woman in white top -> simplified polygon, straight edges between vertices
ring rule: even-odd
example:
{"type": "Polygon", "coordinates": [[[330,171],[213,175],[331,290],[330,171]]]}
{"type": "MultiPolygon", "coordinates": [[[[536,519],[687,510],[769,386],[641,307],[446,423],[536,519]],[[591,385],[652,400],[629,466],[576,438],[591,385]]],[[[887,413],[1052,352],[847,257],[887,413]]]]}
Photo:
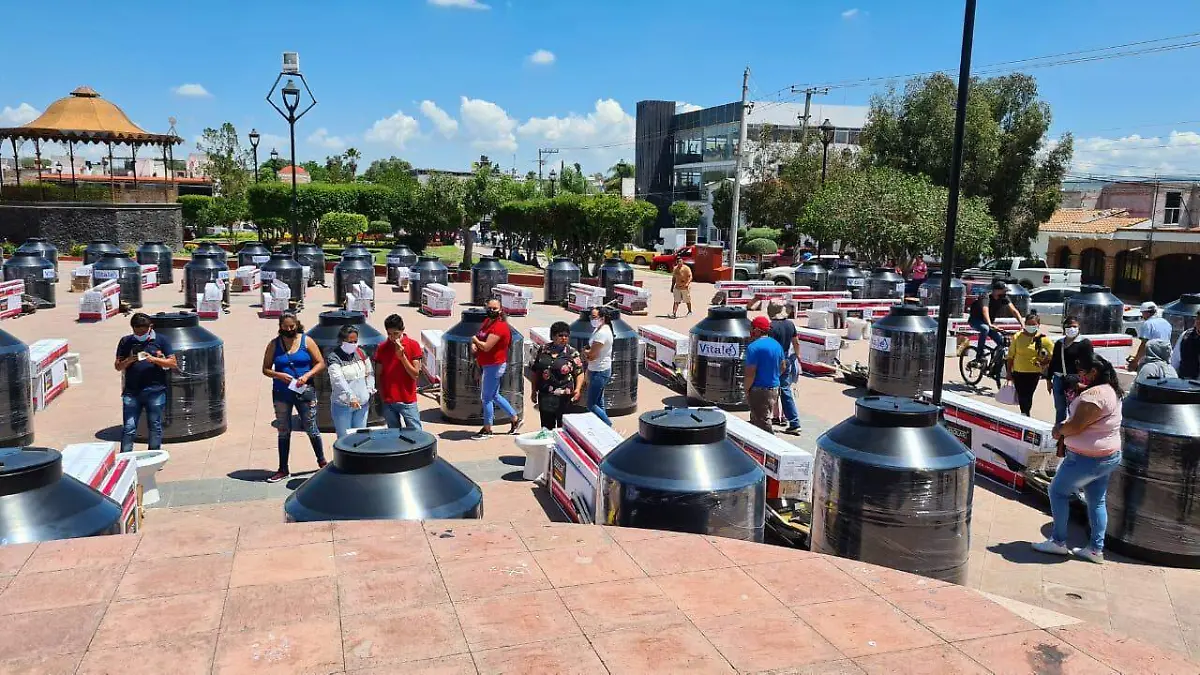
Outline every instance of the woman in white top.
{"type": "Polygon", "coordinates": [[[592,307],[591,312],[591,323],[593,330],[589,345],[582,351],[588,363],[587,370],[586,408],[611,427],[612,423],[605,411],[604,389],[612,379],[612,349],[614,338],[612,326],[612,310],[605,307],[592,307]]]}
{"type": "Polygon", "coordinates": [[[359,332],[356,326],[346,325],[339,331],[337,343],[326,357],[332,390],[331,413],[338,439],[344,437],[350,429],[365,427],[371,397],[376,391],[373,363],[358,345],[359,332]]]}

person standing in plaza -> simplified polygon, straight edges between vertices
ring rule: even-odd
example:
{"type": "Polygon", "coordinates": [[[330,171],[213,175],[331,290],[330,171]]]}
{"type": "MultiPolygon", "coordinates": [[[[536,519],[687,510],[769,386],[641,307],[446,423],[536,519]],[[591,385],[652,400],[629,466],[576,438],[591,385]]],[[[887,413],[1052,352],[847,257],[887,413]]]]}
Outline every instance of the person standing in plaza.
{"type": "Polygon", "coordinates": [[[1157,305],[1151,301],[1143,302],[1140,308],[1143,321],[1138,330],[1138,337],[1140,341],[1137,351],[1129,360],[1129,370],[1138,371],[1146,350],[1146,346],[1149,341],[1157,339],[1166,341],[1170,343],[1172,329],[1169,322],[1159,316],[1157,305]]]}
{"type": "Polygon", "coordinates": [[[604,389],[610,383],[612,376],[612,351],[615,335],[611,326],[612,320],[612,311],[604,307],[592,307],[590,320],[593,330],[588,347],[584,351],[584,355],[588,362],[586,408],[611,428],[612,422],[606,413],[604,399],[604,389]]]}
{"type": "Polygon", "coordinates": [[[501,384],[507,369],[508,352],[511,341],[511,329],[502,310],[499,299],[491,298],[486,301],[486,317],[479,332],[472,338],[471,349],[481,370],[481,398],[483,409],[483,427],[472,437],[477,440],[490,438],[493,433],[494,409],[497,404],[510,416],[511,424],[510,433],[516,433],[520,428],[522,420],[513,407],[500,392],[501,384]]]}
{"type": "Polygon", "coordinates": [[[672,275],[671,289],[673,294],[673,306],[671,318],[677,318],[678,309],[681,303],[685,303],[687,308],[687,316],[691,315],[693,311],[690,288],[693,278],[693,274],[690,267],[680,258],[676,262],[672,275]]]}
{"type": "Polygon", "coordinates": [[[768,314],[771,318],[769,335],[782,347],[785,357],[785,366],[780,379],[779,397],[783,413],[788,425],[784,431],[791,434],[799,433],[802,428],[792,386],[797,382],[800,370],[799,365],[800,344],[795,324],[787,315],[787,308],[783,300],[771,300],[768,304],[768,314]]]}
{"type": "Polygon", "coordinates": [[[372,397],[375,392],[374,364],[359,346],[359,329],[353,325],[344,325],[339,331],[336,344],[326,357],[327,365],[332,392],[331,397],[331,414],[338,439],[344,438],[350,429],[365,428],[372,397]]]}
{"type": "Polygon", "coordinates": [[[1173,348],[1170,362],[1180,378],[1192,379],[1200,377],[1200,310],[1195,315],[1193,326],[1182,333],[1173,348]]]}
{"type": "Polygon", "coordinates": [[[1087,338],[1081,337],[1078,319],[1073,316],[1067,316],[1062,321],[1063,337],[1055,343],[1047,370],[1047,387],[1053,397],[1055,408],[1055,424],[1060,423],[1066,419],[1069,403],[1077,391],[1077,377],[1075,373],[1075,363],[1084,358],[1090,359],[1093,353],[1093,345],[1087,338]]]}
{"type": "Polygon", "coordinates": [[[584,371],[582,358],[578,351],[570,345],[570,328],[567,323],[560,321],[550,325],[551,342],[538,348],[530,368],[530,379],[533,390],[531,399],[538,406],[542,428],[553,429],[560,427],[564,410],[572,403],[579,401],[584,383],[584,371]]]}
{"type": "Polygon", "coordinates": [[[1054,347],[1053,342],[1042,332],[1038,314],[1030,312],[1025,319],[1023,330],[1014,337],[1008,353],[1008,379],[1015,386],[1021,415],[1030,416],[1034,396],[1048,366],[1054,347]]]}
{"type": "Polygon", "coordinates": [[[406,335],[403,318],[393,313],[386,318],[384,324],[388,340],[376,348],[375,359],[378,369],[378,394],[381,398],[384,417],[389,428],[409,428],[422,429],[417,400],[417,385],[424,351],[417,342],[406,335]]]}
{"type": "Polygon", "coordinates": [[[784,350],[776,340],[771,337],[771,322],[767,317],[757,316],[751,323],[751,342],[746,346],[744,369],[745,397],[750,409],[750,422],[768,433],[774,434],[771,419],[778,401],[781,376],[785,367],[784,350]]]}
{"type": "Polygon", "coordinates": [[[284,480],[290,476],[289,462],[291,431],[291,417],[293,408],[301,420],[303,430],[309,438],[319,468],[323,468],[326,464],[317,418],[317,395],[310,381],[326,367],[325,361],[315,341],[308,339],[296,314],[292,312],[285,312],[280,315],[278,323],[278,336],[270,341],[266,347],[262,367],[262,374],[272,380],[272,396],[277,434],[279,464],[276,472],[266,479],[270,484],[284,480]]]}
{"type": "Polygon", "coordinates": [[[177,368],[177,363],[170,344],[155,333],[150,317],[144,313],[136,313],[131,318],[132,334],[122,337],[117,346],[114,365],[115,370],[123,374],[122,399],[122,429],[121,452],[132,452],[138,424],[143,411],[146,417],[148,434],[148,449],[160,450],[163,434],[163,411],[166,405],[167,387],[167,372],[177,368]]]}

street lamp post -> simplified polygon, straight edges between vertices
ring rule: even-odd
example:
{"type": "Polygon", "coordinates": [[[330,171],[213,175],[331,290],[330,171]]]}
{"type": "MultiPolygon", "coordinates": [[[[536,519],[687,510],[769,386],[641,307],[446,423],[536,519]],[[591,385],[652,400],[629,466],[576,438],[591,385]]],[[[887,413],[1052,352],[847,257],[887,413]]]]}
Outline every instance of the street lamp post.
{"type": "Polygon", "coordinates": [[[551,169],[548,175],[551,186],[551,194],[553,197],[556,193],[556,186],[557,172],[553,169],[551,169]]]}
{"type": "Polygon", "coordinates": [[[298,61],[295,53],[285,52],[283,67],[266,98],[267,102],[288,122],[290,139],[292,178],[291,222],[293,259],[298,260],[299,228],[297,213],[298,194],[297,185],[295,129],[296,122],[311,110],[317,103],[304,77],[296,65],[298,61]],[[310,102],[304,109],[299,111],[301,100],[301,91],[294,82],[293,75],[301,80],[310,102]],[[288,79],[280,91],[283,109],[271,99],[284,76],[288,74],[288,79]]]}
{"type": "Polygon", "coordinates": [[[826,179],[827,171],[828,147],[834,141],[835,128],[827,117],[819,127],[821,134],[821,142],[823,147],[822,160],[821,185],[824,185],[826,179]]]}
{"type": "Polygon", "coordinates": [[[260,139],[260,134],[253,127],[249,134],[249,138],[252,150],[254,170],[255,183],[259,183],[259,171],[257,155],[257,149],[260,139]]]}
{"type": "Polygon", "coordinates": [[[62,181],[62,177],[63,167],[60,161],[56,161],[54,166],[57,176],[57,180],[59,187],[61,187],[62,181]]]}

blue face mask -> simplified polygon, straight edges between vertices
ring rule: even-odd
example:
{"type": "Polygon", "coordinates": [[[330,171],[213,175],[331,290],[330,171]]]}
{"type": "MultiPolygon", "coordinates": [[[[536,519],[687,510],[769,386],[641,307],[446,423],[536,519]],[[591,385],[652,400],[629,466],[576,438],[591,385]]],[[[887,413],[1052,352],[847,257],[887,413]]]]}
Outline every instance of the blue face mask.
{"type": "Polygon", "coordinates": [[[153,336],[153,330],[151,330],[146,333],[142,335],[133,335],[134,339],[140,342],[146,342],[150,340],[153,336]]]}

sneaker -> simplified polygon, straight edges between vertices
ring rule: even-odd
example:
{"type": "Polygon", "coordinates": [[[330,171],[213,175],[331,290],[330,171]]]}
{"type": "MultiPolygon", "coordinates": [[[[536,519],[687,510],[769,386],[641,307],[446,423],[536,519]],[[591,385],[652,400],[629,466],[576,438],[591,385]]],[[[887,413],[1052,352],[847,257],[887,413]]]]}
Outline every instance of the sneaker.
{"type": "Polygon", "coordinates": [[[1071,555],[1071,550],[1066,546],[1051,539],[1045,541],[1033,544],[1032,548],[1036,551],[1047,554],[1066,556],[1071,555]]]}
{"type": "Polygon", "coordinates": [[[277,483],[283,481],[289,477],[289,473],[280,471],[277,471],[266,479],[266,483],[277,483]]]}
{"type": "Polygon", "coordinates": [[[802,425],[789,425],[784,431],[785,433],[792,434],[797,434],[801,433],[802,429],[802,425]]]}
{"type": "Polygon", "coordinates": [[[317,461],[318,469],[322,469],[327,465],[327,461],[322,459],[317,461]]]}
{"type": "Polygon", "coordinates": [[[1071,553],[1075,556],[1084,560],[1098,564],[1104,564],[1104,556],[1102,551],[1094,549],[1090,547],[1079,547],[1071,550],[1071,553]]]}
{"type": "Polygon", "coordinates": [[[492,432],[487,430],[481,429],[469,438],[472,440],[486,440],[492,438],[493,434],[492,432]]]}

